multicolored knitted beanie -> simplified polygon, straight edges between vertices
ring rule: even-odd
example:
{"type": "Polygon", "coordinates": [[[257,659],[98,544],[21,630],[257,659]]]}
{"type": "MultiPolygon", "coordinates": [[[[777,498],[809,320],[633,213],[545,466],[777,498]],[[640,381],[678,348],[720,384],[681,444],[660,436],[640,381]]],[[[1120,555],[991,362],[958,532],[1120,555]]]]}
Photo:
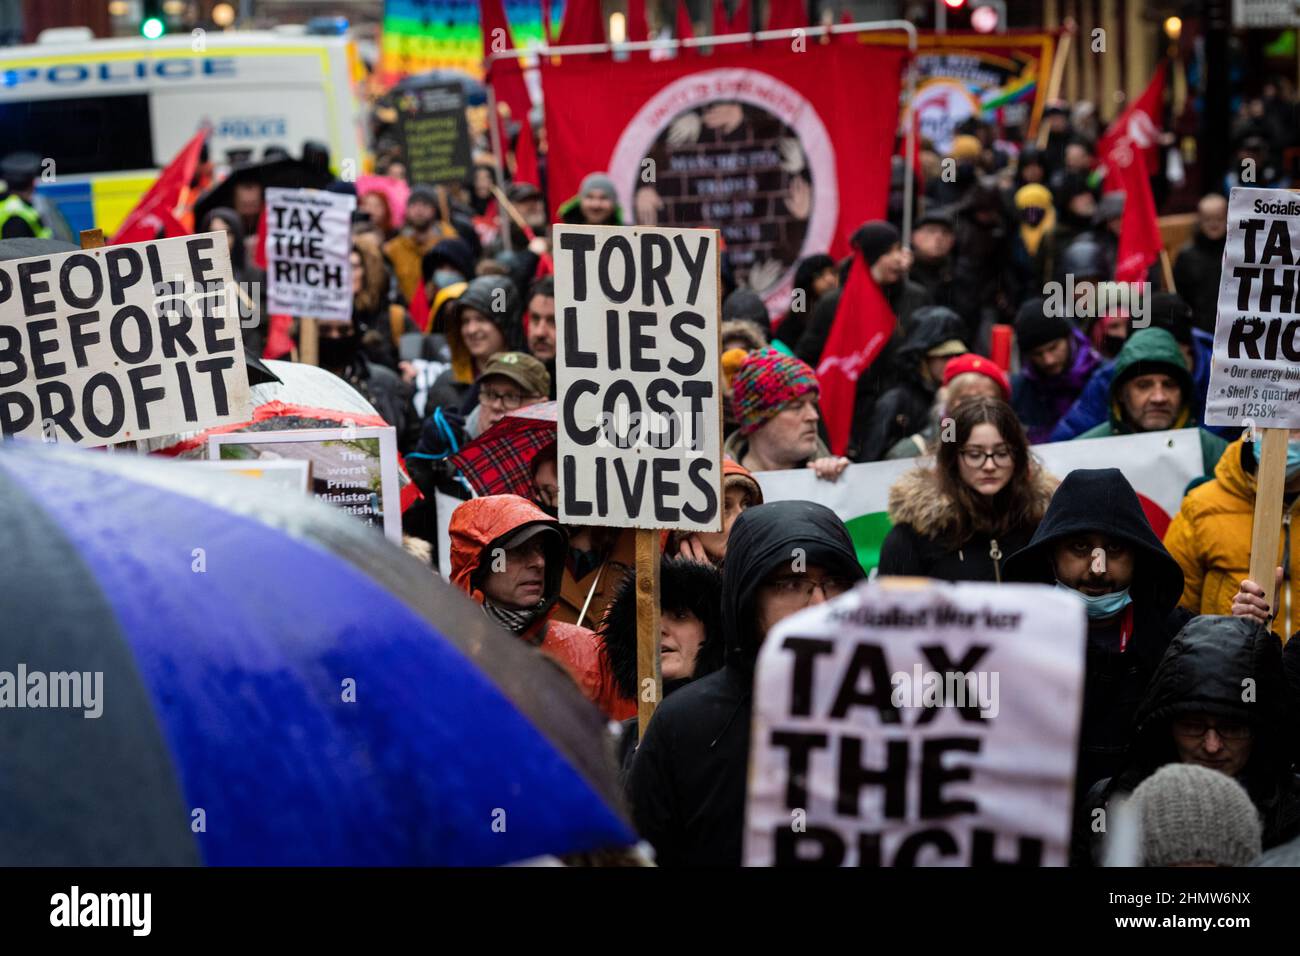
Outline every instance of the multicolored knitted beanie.
{"type": "Polygon", "coordinates": [[[780,411],[785,405],[811,391],[819,392],[819,384],[814,371],[808,364],[795,357],[787,356],[771,347],[750,353],[734,376],[732,390],[735,412],[742,435],[751,433],[780,411]]]}

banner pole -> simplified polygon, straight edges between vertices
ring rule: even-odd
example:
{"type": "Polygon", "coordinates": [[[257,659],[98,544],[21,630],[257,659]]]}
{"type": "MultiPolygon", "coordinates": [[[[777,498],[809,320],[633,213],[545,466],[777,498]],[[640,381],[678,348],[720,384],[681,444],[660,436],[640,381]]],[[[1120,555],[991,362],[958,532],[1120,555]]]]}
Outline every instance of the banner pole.
{"type": "MultiPolygon", "coordinates": [[[[493,87],[490,81],[490,73],[496,54],[492,54],[487,59],[485,66],[485,83],[488,103],[489,121],[489,130],[492,147],[497,185],[504,188],[505,180],[503,144],[501,140],[498,109],[493,87]]],[[[502,224],[501,234],[504,249],[509,252],[512,248],[510,230],[502,224]]],[[[529,122],[526,116],[523,121],[529,122]]]]}
{"type": "MultiPolygon", "coordinates": [[[[1072,30],[1068,28],[1061,33],[1060,38],[1053,55],[1052,73],[1044,103],[1049,103],[1058,97],[1060,85],[1062,81],[1072,39],[1072,30]]],[[[1038,130],[1037,144],[1040,149],[1045,147],[1050,133],[1049,126],[1043,122],[1038,130]]]]}
{"type": "MultiPolygon", "coordinates": [[[[1249,569],[1249,578],[1265,591],[1265,599],[1273,610],[1276,597],[1274,589],[1284,499],[1285,471],[1289,433],[1284,428],[1265,428],[1260,430],[1262,434],[1262,450],[1258,464],[1249,569]]],[[[1284,643],[1290,636],[1284,634],[1282,639],[1284,643]]]]}
{"type": "Polygon", "coordinates": [[[315,366],[319,365],[319,330],[316,318],[300,317],[299,336],[299,352],[298,361],[306,364],[315,366]]]}
{"type": "Polygon", "coordinates": [[[653,529],[636,529],[636,540],[637,675],[638,740],[644,741],[647,726],[662,696],[662,684],[659,649],[661,639],[660,616],[660,533],[653,529]]]}

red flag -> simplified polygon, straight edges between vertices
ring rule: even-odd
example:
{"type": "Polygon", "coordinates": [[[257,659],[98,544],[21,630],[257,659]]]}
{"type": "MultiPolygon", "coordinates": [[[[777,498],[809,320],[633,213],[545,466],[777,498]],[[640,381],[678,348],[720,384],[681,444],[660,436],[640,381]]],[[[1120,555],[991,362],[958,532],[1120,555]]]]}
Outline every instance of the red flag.
{"type": "Polygon", "coordinates": [[[528,183],[540,188],[540,179],[536,146],[530,122],[523,122],[515,148],[515,166],[514,181],[520,183],[528,183]]]}
{"type": "Polygon", "coordinates": [[[714,0],[714,4],[712,12],[712,31],[714,35],[723,35],[729,32],[726,12],[724,0],[714,0]]]}
{"type": "Polygon", "coordinates": [[[751,33],[751,9],[750,0],[739,0],[729,22],[728,33],[751,33]]]}
{"type": "Polygon", "coordinates": [[[1110,191],[1125,189],[1118,167],[1127,165],[1132,154],[1143,156],[1145,176],[1157,172],[1158,154],[1158,140],[1162,127],[1162,108],[1167,64],[1162,61],[1144,93],[1131,103],[1125,111],[1113,121],[1098,143],[1097,154],[1100,162],[1106,164],[1105,190],[1110,191]]]}
{"type": "Polygon", "coordinates": [[[626,22],[626,35],[629,42],[643,42],[648,40],[649,32],[646,11],[645,0],[628,0],[628,10],[626,22]]]}
{"type": "Polygon", "coordinates": [[[1121,189],[1126,193],[1116,263],[1115,279],[1120,282],[1140,282],[1146,279],[1148,270],[1159,258],[1163,243],[1156,216],[1156,211],[1146,164],[1139,153],[1129,151],[1128,156],[1129,162],[1117,168],[1112,166],[1110,172],[1118,174],[1121,189]]]}
{"type": "MultiPolygon", "coordinates": [[[[492,86],[494,96],[498,104],[504,103],[509,106],[511,119],[526,126],[532,104],[518,59],[509,57],[493,61],[488,79],[492,86]]],[[[502,0],[480,0],[480,19],[484,58],[515,46],[502,0]]],[[[503,125],[500,130],[503,151],[508,140],[503,125]]]]}
{"type": "Polygon", "coordinates": [[[771,0],[769,7],[768,30],[804,28],[808,25],[806,10],[801,0],[771,0]]]}
{"type": "Polygon", "coordinates": [[[189,235],[193,233],[192,213],[189,209],[190,201],[190,185],[194,177],[202,147],[210,130],[203,128],[193,137],[161,172],[158,178],[122,223],[112,239],[111,244],[145,241],[189,235]],[[188,226],[184,220],[189,217],[188,226]]]}
{"type": "Polygon", "coordinates": [[[421,332],[427,332],[430,319],[430,304],[425,283],[420,281],[408,307],[408,312],[412,321],[421,332]]]}
{"type": "Polygon", "coordinates": [[[820,388],[820,409],[825,420],[832,452],[843,456],[849,443],[858,379],[888,342],[896,323],[896,319],[883,293],[872,277],[861,255],[855,252],[847,281],[838,303],[836,314],[817,371],[820,388]]]}
{"type": "Polygon", "coordinates": [[[618,188],[624,223],[721,227],[732,264],[759,270],[752,284],[775,315],[789,307],[797,259],[822,251],[838,257],[850,252],[849,237],[864,221],[885,217],[898,117],[898,95],[906,50],[863,45],[811,44],[801,53],[780,42],[756,48],[748,44],[719,45],[709,57],[683,56],[657,62],[637,57],[615,65],[618,83],[608,82],[609,61],[547,60],[541,64],[542,87],[548,103],[583,103],[583,109],[547,109],[547,184],[552,211],[578,192],[583,177],[594,170],[607,171],[618,188]],[[781,167],[792,144],[775,141],[792,134],[735,107],[732,89],[743,89],[798,137],[807,176],[792,177],[781,167]],[[751,164],[724,198],[711,191],[715,203],[706,213],[699,199],[714,182],[735,142],[746,142],[751,164]],[[644,185],[640,177],[653,147],[662,171],[676,156],[689,158],[674,175],[674,191],[644,185]],[[700,119],[700,139],[687,135],[678,144],[668,132],[682,133],[685,109],[700,119]],[[774,204],[762,184],[784,178],[789,190],[774,204]],[[717,163],[700,163],[701,155],[724,157],[717,163]],[[789,237],[776,249],[771,236],[789,237]]]}
{"type": "Polygon", "coordinates": [[[680,40],[690,39],[694,37],[694,30],[686,0],[678,0],[676,13],[675,32],[676,38],[680,40]]]}
{"type": "MultiPolygon", "coordinates": [[[[604,22],[601,11],[600,0],[566,0],[564,16],[558,41],[559,46],[605,43],[604,22]]],[[[641,12],[644,18],[644,5],[641,12]]]]}

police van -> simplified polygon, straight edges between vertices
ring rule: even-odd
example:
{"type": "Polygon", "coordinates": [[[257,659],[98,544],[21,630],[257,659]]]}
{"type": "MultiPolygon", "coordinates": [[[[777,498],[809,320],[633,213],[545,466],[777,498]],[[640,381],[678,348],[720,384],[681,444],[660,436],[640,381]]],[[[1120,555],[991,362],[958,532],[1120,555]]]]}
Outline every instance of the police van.
{"type": "Polygon", "coordinates": [[[204,123],[210,124],[209,155],[219,165],[231,151],[250,151],[255,160],[267,146],[281,146],[297,157],[305,139],[329,144],[331,164],[337,173],[345,161],[360,171],[364,145],[364,115],[359,102],[364,70],[350,40],[344,37],[294,36],[275,33],[196,33],[153,40],[130,38],[60,42],[0,48],[0,154],[31,150],[43,159],[37,197],[55,203],[73,233],[96,226],[111,235],[165,166],[204,123]]]}

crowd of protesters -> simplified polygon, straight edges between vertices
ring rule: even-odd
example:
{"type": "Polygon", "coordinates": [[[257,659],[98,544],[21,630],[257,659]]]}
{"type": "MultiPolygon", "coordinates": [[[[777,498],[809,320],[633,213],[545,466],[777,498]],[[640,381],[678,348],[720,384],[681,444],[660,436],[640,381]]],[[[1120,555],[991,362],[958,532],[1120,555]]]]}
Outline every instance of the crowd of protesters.
{"type": "MultiPolygon", "coordinates": [[[[1300,837],[1300,784],[1294,771],[1300,715],[1300,642],[1281,643],[1300,626],[1300,537],[1290,530],[1300,491],[1300,432],[1290,433],[1283,550],[1272,607],[1247,572],[1259,447],[1252,435],[1202,425],[1228,206],[1217,189],[1198,203],[1194,234],[1140,316],[1122,308],[1062,308],[1047,286],[1069,278],[1076,297],[1109,300],[1124,196],[1100,190],[1094,116],[1052,105],[1046,146],[1008,147],[991,124],[970,120],[943,156],[923,142],[913,232],[905,238],[897,217],[860,224],[842,261],[820,250],[797,263],[795,308],[773,316],[755,291],[735,284],[724,262],[723,350],[725,454],[722,532],[663,535],[660,649],[664,697],[642,740],[638,739],[634,536],[628,529],[561,526],[554,444],[530,458],[526,493],[473,494],[454,457],[514,412],[555,398],[556,314],[549,223],[624,223],[611,178],[592,170],[575,196],[546,196],[544,182],[499,182],[495,163],[484,152],[464,185],[407,184],[401,156],[380,151],[376,173],[410,188],[399,216],[387,188],[338,181],[330,189],[359,193],[352,238],[353,321],[319,324],[319,364],[352,384],[396,430],[406,470],[424,496],[403,514],[406,535],[437,545],[435,491],[463,500],[449,518],[451,580],[505,630],[563,664],[583,694],[620,726],[617,743],[633,819],[661,865],[740,864],[755,661],[764,636],[784,617],[843,594],[866,576],[843,521],[818,501],[764,501],[760,473],[809,468],[820,482],[840,482],[850,462],[917,459],[889,491],[890,530],[875,573],[982,582],[1036,581],[1072,592],[1087,608],[1087,658],[1077,776],[1074,863],[1098,862],[1105,849],[1092,812],[1129,796],[1144,822],[1146,862],[1239,865],[1300,837]],[[1162,541],[1115,462],[1053,476],[1034,455],[1038,443],[1196,428],[1203,467],[1162,541]],[[818,369],[854,258],[860,259],[896,318],[894,334],[858,380],[847,456],[832,454],[819,407],[818,369]],[[995,362],[990,345],[995,326],[1013,330],[1011,369],[995,362]],[[797,547],[808,559],[797,572],[786,558],[797,547]],[[1243,681],[1258,691],[1244,703],[1243,681]]],[[[254,182],[200,225],[227,232],[236,279],[257,282],[252,252],[263,197],[254,182]]],[[[1260,158],[1266,185],[1284,185],[1273,158],[1290,132],[1270,104],[1250,103],[1234,136],[1241,154],[1260,158]]],[[[249,349],[271,359],[294,355],[291,335],[275,340],[268,321],[246,328],[249,349]]]]}

